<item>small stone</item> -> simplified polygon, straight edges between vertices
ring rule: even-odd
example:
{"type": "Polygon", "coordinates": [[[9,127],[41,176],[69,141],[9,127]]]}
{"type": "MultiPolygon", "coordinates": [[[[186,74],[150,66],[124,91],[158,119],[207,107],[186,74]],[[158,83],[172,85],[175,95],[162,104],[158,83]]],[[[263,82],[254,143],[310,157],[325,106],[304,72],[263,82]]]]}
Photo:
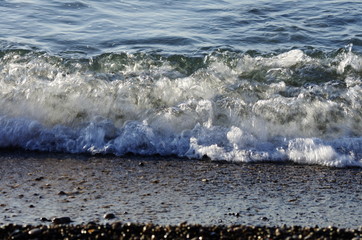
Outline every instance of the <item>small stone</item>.
{"type": "Polygon", "coordinates": [[[120,222],[114,222],[111,226],[112,229],[115,230],[123,228],[122,227],[122,223],[120,222]]]}
{"type": "Polygon", "coordinates": [[[58,218],[53,218],[52,221],[54,224],[67,224],[73,221],[68,217],[60,217],[58,218]]]}
{"type": "Polygon", "coordinates": [[[40,181],[44,179],[44,177],[40,177],[33,179],[36,181],[40,181]]]}
{"type": "Polygon", "coordinates": [[[115,214],[111,213],[108,213],[103,216],[105,219],[112,219],[116,218],[115,214]]]}
{"type": "Polygon", "coordinates": [[[21,231],[17,229],[18,230],[16,230],[12,233],[11,234],[9,239],[27,239],[27,237],[26,233],[22,232],[21,231]]]}
{"type": "Polygon", "coordinates": [[[35,228],[29,231],[28,232],[29,235],[32,236],[37,236],[41,235],[42,231],[42,230],[38,228],[35,228]]]}
{"type": "Polygon", "coordinates": [[[57,194],[60,195],[67,195],[64,191],[61,191],[57,194]]]}
{"type": "Polygon", "coordinates": [[[314,239],[315,237],[313,232],[311,232],[303,239],[314,239]]]}
{"type": "Polygon", "coordinates": [[[87,223],[87,227],[89,228],[90,227],[96,227],[97,225],[97,223],[93,221],[91,221],[87,223]]]}

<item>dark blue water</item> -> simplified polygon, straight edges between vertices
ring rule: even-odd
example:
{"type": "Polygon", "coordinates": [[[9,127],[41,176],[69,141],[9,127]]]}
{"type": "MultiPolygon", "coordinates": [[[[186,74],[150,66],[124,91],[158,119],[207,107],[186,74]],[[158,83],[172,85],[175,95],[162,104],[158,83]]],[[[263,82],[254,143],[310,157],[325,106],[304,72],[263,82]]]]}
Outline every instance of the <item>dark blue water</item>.
{"type": "Polygon", "coordinates": [[[284,51],[293,48],[313,48],[325,51],[333,51],[352,43],[355,51],[361,51],[362,42],[361,17],[362,2],[356,1],[336,1],[326,0],[314,2],[298,1],[192,1],[83,1],[0,1],[0,7],[1,19],[0,23],[2,48],[31,48],[41,51],[46,51],[52,54],[73,53],[88,55],[95,55],[112,52],[134,51],[159,52],[169,54],[207,54],[214,49],[221,48],[245,51],[249,50],[265,52],[284,51]]]}
{"type": "Polygon", "coordinates": [[[108,153],[118,155],[129,153],[144,155],[158,154],[194,158],[208,157],[215,160],[242,161],[289,161],[336,166],[362,166],[362,79],[362,19],[361,15],[362,3],[358,1],[213,1],[48,1],[0,1],[0,147],[16,147],[31,150],[77,153],[108,153]]]}

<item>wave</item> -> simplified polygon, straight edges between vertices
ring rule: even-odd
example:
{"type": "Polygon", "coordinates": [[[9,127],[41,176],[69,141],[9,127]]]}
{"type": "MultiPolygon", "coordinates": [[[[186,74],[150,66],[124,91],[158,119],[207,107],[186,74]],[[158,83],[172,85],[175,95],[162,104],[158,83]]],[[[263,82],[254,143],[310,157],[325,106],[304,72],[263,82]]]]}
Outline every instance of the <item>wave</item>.
{"type": "Polygon", "coordinates": [[[147,155],[159,154],[201,159],[206,156],[214,160],[241,161],[293,161],[299,163],[342,167],[347,166],[362,166],[362,94],[362,56],[353,52],[351,45],[333,52],[323,52],[316,49],[294,49],[284,52],[263,54],[256,51],[239,52],[225,49],[217,50],[201,56],[163,55],[152,53],[109,53],[87,58],[60,56],[29,50],[4,50],[0,52],[0,147],[18,147],[29,150],[52,151],[74,153],[113,154],[121,156],[128,153],[147,155]]]}

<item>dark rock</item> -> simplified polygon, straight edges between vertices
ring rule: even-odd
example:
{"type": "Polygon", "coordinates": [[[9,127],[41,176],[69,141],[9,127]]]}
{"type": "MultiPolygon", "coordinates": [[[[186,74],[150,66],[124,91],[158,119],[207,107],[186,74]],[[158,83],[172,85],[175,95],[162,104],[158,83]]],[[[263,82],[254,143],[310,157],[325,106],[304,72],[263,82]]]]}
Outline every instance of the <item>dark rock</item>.
{"type": "Polygon", "coordinates": [[[40,228],[36,228],[29,230],[28,233],[31,237],[35,237],[41,235],[42,231],[40,228]]]}
{"type": "Polygon", "coordinates": [[[67,224],[73,221],[68,217],[56,217],[58,218],[53,218],[52,221],[52,223],[57,224],[67,224]]]}
{"type": "MultiPolygon", "coordinates": [[[[340,229],[333,227],[323,228],[319,228],[295,226],[289,227],[285,226],[277,227],[246,226],[242,225],[226,226],[222,225],[206,226],[188,224],[185,222],[177,226],[167,225],[168,226],[155,225],[151,223],[145,224],[141,224],[116,222],[111,225],[109,224],[102,225],[94,223],[89,223],[85,225],[58,225],[33,227],[29,225],[24,226],[11,224],[0,227],[0,239],[96,239],[252,239],[347,239],[361,239],[362,235],[362,229],[340,229]]],[[[70,219],[66,217],[61,219],[70,219]]]]}
{"type": "Polygon", "coordinates": [[[63,191],[61,191],[57,194],[60,195],[62,195],[63,196],[68,194],[63,191]]]}
{"type": "Polygon", "coordinates": [[[97,223],[92,221],[90,222],[88,222],[86,226],[88,227],[92,227],[97,226],[97,223]]]}
{"type": "Polygon", "coordinates": [[[108,213],[103,216],[105,219],[112,219],[116,218],[115,214],[111,213],[108,213]]]}
{"type": "Polygon", "coordinates": [[[111,226],[112,229],[115,230],[120,230],[122,227],[122,223],[120,222],[114,222],[111,226]]]}
{"type": "Polygon", "coordinates": [[[15,231],[10,234],[10,238],[9,239],[19,240],[26,239],[27,239],[27,234],[18,229],[15,230],[15,231]]]}

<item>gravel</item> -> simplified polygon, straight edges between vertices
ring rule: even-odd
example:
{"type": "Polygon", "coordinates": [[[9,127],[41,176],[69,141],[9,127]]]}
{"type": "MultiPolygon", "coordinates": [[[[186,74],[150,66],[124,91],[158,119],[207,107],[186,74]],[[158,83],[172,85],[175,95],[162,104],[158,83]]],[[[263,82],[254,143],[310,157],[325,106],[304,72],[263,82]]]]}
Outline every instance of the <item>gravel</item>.
{"type": "Polygon", "coordinates": [[[184,223],[177,225],[168,226],[164,225],[125,223],[119,222],[115,222],[111,224],[98,224],[92,223],[80,225],[70,225],[66,224],[33,226],[29,225],[24,226],[11,224],[5,225],[0,228],[0,239],[45,239],[49,240],[54,239],[147,239],[358,239],[362,238],[362,228],[356,229],[347,229],[332,227],[323,228],[315,227],[286,226],[278,227],[270,227],[248,226],[240,225],[230,226],[218,225],[212,226],[192,225],[184,223]]]}

